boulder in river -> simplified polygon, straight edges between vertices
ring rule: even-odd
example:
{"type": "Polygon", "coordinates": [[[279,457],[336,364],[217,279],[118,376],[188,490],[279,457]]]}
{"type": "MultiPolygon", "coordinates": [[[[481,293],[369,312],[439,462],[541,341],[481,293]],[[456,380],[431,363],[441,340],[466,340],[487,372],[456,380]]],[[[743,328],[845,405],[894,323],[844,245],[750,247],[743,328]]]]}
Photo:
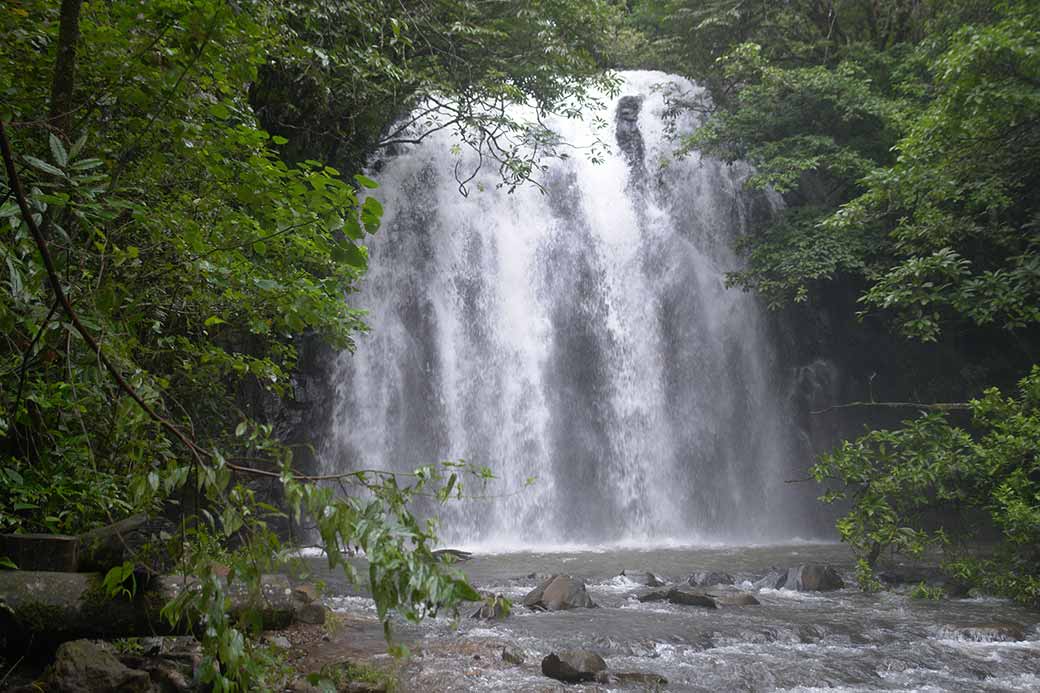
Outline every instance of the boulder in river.
{"type": "Polygon", "coordinates": [[[541,665],[542,673],[546,676],[567,683],[576,683],[595,680],[598,673],[606,671],[606,662],[597,654],[588,650],[571,650],[558,653],[551,653],[543,659],[541,665]]]}
{"type": "Polygon", "coordinates": [[[759,601],[755,596],[748,592],[739,590],[714,590],[705,594],[710,597],[720,606],[747,606],[760,605],[759,601]]]}
{"type": "Polygon", "coordinates": [[[585,584],[582,580],[566,575],[554,575],[526,595],[523,600],[524,606],[536,610],[554,611],[578,608],[592,608],[596,606],[587,592],[585,584]]]}
{"type": "Polygon", "coordinates": [[[688,580],[688,585],[694,586],[733,585],[735,581],[733,577],[727,573],[716,571],[699,571],[692,574],[688,580]]]}
{"type": "Polygon", "coordinates": [[[664,601],[668,601],[669,589],[652,589],[638,594],[636,598],[641,603],[664,601]]]}
{"type": "Polygon", "coordinates": [[[753,583],[752,587],[757,590],[766,589],[780,589],[784,587],[787,581],[787,577],[788,571],[785,569],[771,568],[767,574],[753,583]]]}
{"type": "Polygon", "coordinates": [[[694,606],[712,609],[717,609],[717,603],[713,598],[702,591],[689,588],[685,586],[681,586],[670,589],[667,594],[667,598],[670,603],[688,606],[694,606]]]}
{"type": "Polygon", "coordinates": [[[844,581],[835,569],[829,566],[817,564],[808,564],[789,569],[786,578],[784,588],[800,591],[833,591],[844,588],[844,581]]]}
{"type": "Polygon", "coordinates": [[[631,581],[644,586],[651,587],[656,587],[663,586],[665,583],[652,573],[648,571],[637,569],[625,569],[619,574],[631,581]]]}

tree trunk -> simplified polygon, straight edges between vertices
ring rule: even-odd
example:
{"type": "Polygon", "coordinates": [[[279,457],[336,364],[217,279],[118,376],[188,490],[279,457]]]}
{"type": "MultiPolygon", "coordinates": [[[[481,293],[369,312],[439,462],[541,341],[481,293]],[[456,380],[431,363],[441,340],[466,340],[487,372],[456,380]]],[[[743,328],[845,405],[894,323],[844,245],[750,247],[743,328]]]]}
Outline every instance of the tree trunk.
{"type": "Polygon", "coordinates": [[[64,134],[67,138],[71,138],[71,116],[73,108],[73,95],[75,79],[76,52],[80,34],[79,22],[82,0],[62,0],[60,15],[59,32],[55,65],[53,75],[49,119],[52,125],[64,134]]]}

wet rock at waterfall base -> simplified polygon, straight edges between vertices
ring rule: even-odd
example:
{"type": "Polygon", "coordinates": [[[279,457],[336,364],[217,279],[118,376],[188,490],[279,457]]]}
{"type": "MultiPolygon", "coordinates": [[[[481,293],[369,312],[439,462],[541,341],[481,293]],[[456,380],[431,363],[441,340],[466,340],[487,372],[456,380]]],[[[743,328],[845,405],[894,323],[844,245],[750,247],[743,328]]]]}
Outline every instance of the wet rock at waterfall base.
{"type": "Polygon", "coordinates": [[[785,569],[771,568],[766,575],[753,582],[752,588],[756,590],[767,589],[780,589],[784,587],[787,581],[787,577],[788,571],[785,569]]]}
{"type": "Polygon", "coordinates": [[[845,582],[833,567],[816,564],[810,564],[789,569],[783,587],[787,589],[802,591],[832,591],[842,589],[845,582]]]}
{"type": "Polygon", "coordinates": [[[657,674],[642,672],[611,672],[607,674],[605,683],[610,684],[630,685],[635,685],[647,690],[653,690],[657,687],[668,685],[668,680],[664,677],[657,674]]]}
{"type": "Polygon", "coordinates": [[[667,594],[667,599],[670,603],[687,606],[693,606],[712,609],[718,608],[715,599],[708,595],[702,591],[683,586],[670,589],[667,594]]]}
{"type": "Polygon", "coordinates": [[[641,603],[667,601],[670,589],[653,589],[639,594],[636,596],[637,600],[641,603]]]}
{"type": "Polygon", "coordinates": [[[523,600],[523,605],[534,610],[554,611],[579,608],[595,608],[595,604],[587,592],[585,584],[582,580],[566,575],[556,575],[551,577],[525,596],[523,600]]]}
{"type": "Polygon", "coordinates": [[[755,596],[748,592],[740,590],[713,590],[705,594],[715,600],[716,604],[720,606],[729,607],[749,606],[760,605],[759,601],[755,596]]]}
{"type": "Polygon", "coordinates": [[[752,584],[753,588],[757,590],[766,589],[786,589],[798,591],[831,591],[842,589],[845,585],[844,581],[836,570],[829,566],[817,564],[807,564],[786,569],[778,568],[773,568],[763,577],[752,584]]]}
{"type": "Polygon", "coordinates": [[[633,582],[648,587],[657,587],[662,586],[666,583],[661,580],[654,574],[648,571],[637,569],[625,569],[621,571],[620,575],[633,582]]]}
{"type": "Polygon", "coordinates": [[[701,587],[720,585],[734,585],[734,578],[727,573],[715,571],[699,571],[692,574],[688,580],[688,584],[692,586],[701,587]]]}
{"type": "Polygon", "coordinates": [[[546,676],[567,683],[576,683],[596,680],[597,674],[606,670],[606,662],[597,654],[588,650],[571,650],[558,653],[552,653],[543,658],[541,665],[542,673],[546,676]]]}
{"type": "Polygon", "coordinates": [[[939,636],[946,639],[976,642],[1019,642],[1026,639],[1025,629],[1021,624],[1013,622],[992,622],[977,624],[953,624],[944,626],[940,629],[939,636]]]}

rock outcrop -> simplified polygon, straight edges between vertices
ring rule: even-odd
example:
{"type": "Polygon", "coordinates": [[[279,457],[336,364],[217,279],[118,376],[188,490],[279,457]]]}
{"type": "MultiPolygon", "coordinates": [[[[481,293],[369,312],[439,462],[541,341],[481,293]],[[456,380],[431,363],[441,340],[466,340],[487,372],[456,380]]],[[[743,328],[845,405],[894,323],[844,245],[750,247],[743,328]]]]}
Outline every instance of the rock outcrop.
{"type": "Polygon", "coordinates": [[[542,673],[546,676],[567,683],[574,683],[594,681],[599,673],[606,670],[606,662],[597,654],[588,650],[571,650],[548,654],[542,661],[541,666],[542,673]]]}
{"type": "Polygon", "coordinates": [[[595,608],[595,604],[587,592],[585,584],[582,580],[566,575],[554,575],[526,595],[523,600],[523,605],[534,610],[554,611],[579,608],[595,608]]]}

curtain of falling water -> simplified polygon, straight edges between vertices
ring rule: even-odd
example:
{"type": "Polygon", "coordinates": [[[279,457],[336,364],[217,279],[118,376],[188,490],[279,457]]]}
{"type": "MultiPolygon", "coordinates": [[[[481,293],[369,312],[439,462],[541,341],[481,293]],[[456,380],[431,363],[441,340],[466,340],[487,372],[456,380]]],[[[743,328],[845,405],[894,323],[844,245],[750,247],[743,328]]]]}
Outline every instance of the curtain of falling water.
{"type": "Polygon", "coordinates": [[[590,118],[599,114],[610,126],[598,134],[613,147],[603,163],[592,163],[577,150],[567,161],[552,161],[543,192],[530,185],[510,194],[495,187],[495,171],[483,171],[463,198],[453,172],[459,156],[446,132],[386,161],[377,176],[386,210],[383,227],[370,246],[370,271],[353,303],[369,311],[370,333],[359,338],[357,353],[341,355],[335,374],[339,403],[321,456],[327,471],[363,468],[410,470],[421,464],[459,458],[492,468],[498,479],[479,492],[490,497],[438,507],[442,537],[451,542],[513,546],[618,542],[759,542],[806,536],[813,528],[802,525],[805,492],[782,482],[805,473],[783,393],[787,384],[770,345],[766,314],[754,297],[724,286],[725,273],[739,266],[731,247],[755,214],[769,213],[770,198],[740,191],[749,170],[697,156],[672,161],[661,82],[695,94],[697,86],[660,73],[626,72],[621,93],[584,122],[563,119],[552,124],[564,140],[579,146],[591,140],[590,118]]]}

